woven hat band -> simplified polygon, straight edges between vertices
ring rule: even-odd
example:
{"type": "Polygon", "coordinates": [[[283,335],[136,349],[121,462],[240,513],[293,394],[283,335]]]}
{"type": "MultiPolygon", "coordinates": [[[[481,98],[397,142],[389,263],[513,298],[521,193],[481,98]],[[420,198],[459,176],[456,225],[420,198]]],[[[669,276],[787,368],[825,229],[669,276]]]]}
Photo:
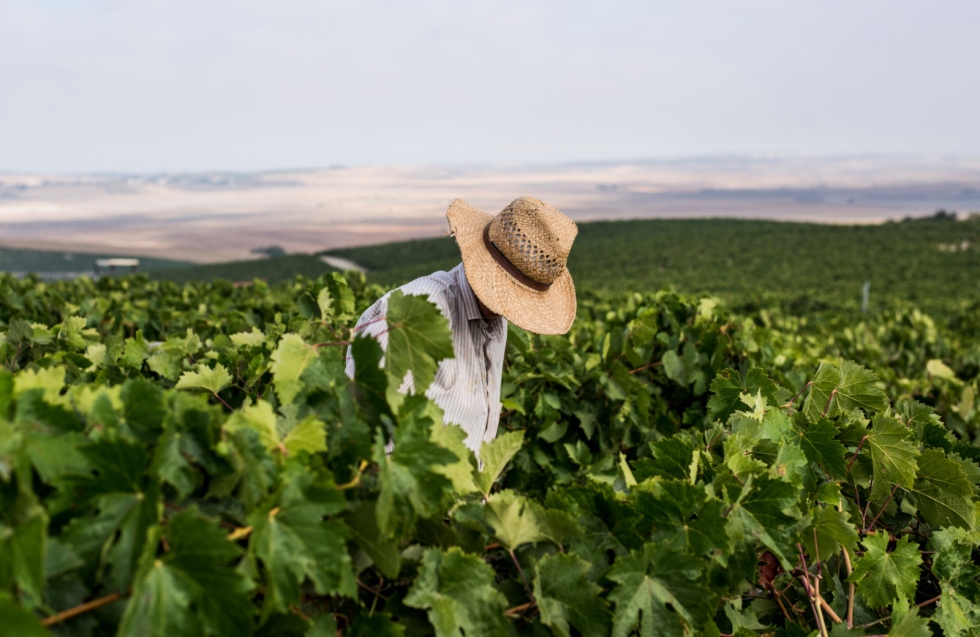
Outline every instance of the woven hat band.
{"type": "Polygon", "coordinates": [[[509,275],[522,284],[532,289],[540,292],[544,292],[550,290],[551,284],[540,283],[529,277],[512,264],[499,250],[490,239],[490,223],[487,223],[483,232],[483,241],[487,250],[497,264],[501,266],[509,275]]]}

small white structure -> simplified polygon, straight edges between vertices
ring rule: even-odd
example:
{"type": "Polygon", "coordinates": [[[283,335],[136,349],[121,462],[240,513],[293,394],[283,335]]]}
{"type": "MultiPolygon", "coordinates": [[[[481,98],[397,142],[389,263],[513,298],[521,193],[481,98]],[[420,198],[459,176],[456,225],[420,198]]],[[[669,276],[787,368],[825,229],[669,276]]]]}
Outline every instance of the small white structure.
{"type": "Polygon", "coordinates": [[[135,272],[141,261],[135,258],[108,258],[106,259],[96,259],[95,264],[96,274],[100,273],[106,269],[110,272],[114,272],[117,267],[122,268],[126,267],[130,268],[130,272],[135,272]]]}

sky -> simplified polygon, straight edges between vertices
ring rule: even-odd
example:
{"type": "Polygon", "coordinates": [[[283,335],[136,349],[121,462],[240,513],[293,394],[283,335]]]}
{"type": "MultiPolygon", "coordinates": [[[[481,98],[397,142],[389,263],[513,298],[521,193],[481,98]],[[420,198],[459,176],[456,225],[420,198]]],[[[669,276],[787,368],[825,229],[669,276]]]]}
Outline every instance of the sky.
{"type": "Polygon", "coordinates": [[[0,7],[0,171],[81,172],[248,171],[365,164],[521,164],[634,160],[655,157],[754,154],[824,155],[879,154],[980,155],[980,36],[980,4],[974,0],[758,0],[643,1],[461,0],[275,0],[2,0],[0,7]]]}

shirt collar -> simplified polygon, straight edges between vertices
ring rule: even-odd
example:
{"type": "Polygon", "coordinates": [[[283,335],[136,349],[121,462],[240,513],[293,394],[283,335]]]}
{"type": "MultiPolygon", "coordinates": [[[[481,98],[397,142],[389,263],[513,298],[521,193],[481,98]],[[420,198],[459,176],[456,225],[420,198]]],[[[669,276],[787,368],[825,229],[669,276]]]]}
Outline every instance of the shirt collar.
{"type": "Polygon", "coordinates": [[[469,321],[476,320],[482,320],[482,316],[475,295],[466,278],[462,263],[454,269],[455,282],[459,291],[458,296],[461,302],[464,318],[469,321]]]}
{"type": "Polygon", "coordinates": [[[501,341],[505,334],[505,325],[502,317],[490,320],[484,319],[481,312],[475,295],[466,278],[462,263],[454,269],[455,278],[459,291],[459,295],[462,305],[463,314],[467,321],[479,320],[485,322],[488,328],[488,336],[495,341],[501,341]]]}

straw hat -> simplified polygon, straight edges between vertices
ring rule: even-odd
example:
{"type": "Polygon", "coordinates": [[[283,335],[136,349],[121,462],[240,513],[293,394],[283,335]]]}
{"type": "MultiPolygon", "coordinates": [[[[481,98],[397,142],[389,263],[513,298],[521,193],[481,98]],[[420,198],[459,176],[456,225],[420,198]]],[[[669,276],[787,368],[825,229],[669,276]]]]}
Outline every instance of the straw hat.
{"type": "Polygon", "coordinates": [[[460,249],[467,280],[477,297],[487,308],[527,331],[543,334],[565,334],[569,329],[576,315],[576,295],[573,281],[566,267],[566,260],[578,230],[576,224],[557,209],[535,198],[521,196],[496,215],[479,210],[460,199],[453,200],[447,212],[450,230],[460,249]]]}

